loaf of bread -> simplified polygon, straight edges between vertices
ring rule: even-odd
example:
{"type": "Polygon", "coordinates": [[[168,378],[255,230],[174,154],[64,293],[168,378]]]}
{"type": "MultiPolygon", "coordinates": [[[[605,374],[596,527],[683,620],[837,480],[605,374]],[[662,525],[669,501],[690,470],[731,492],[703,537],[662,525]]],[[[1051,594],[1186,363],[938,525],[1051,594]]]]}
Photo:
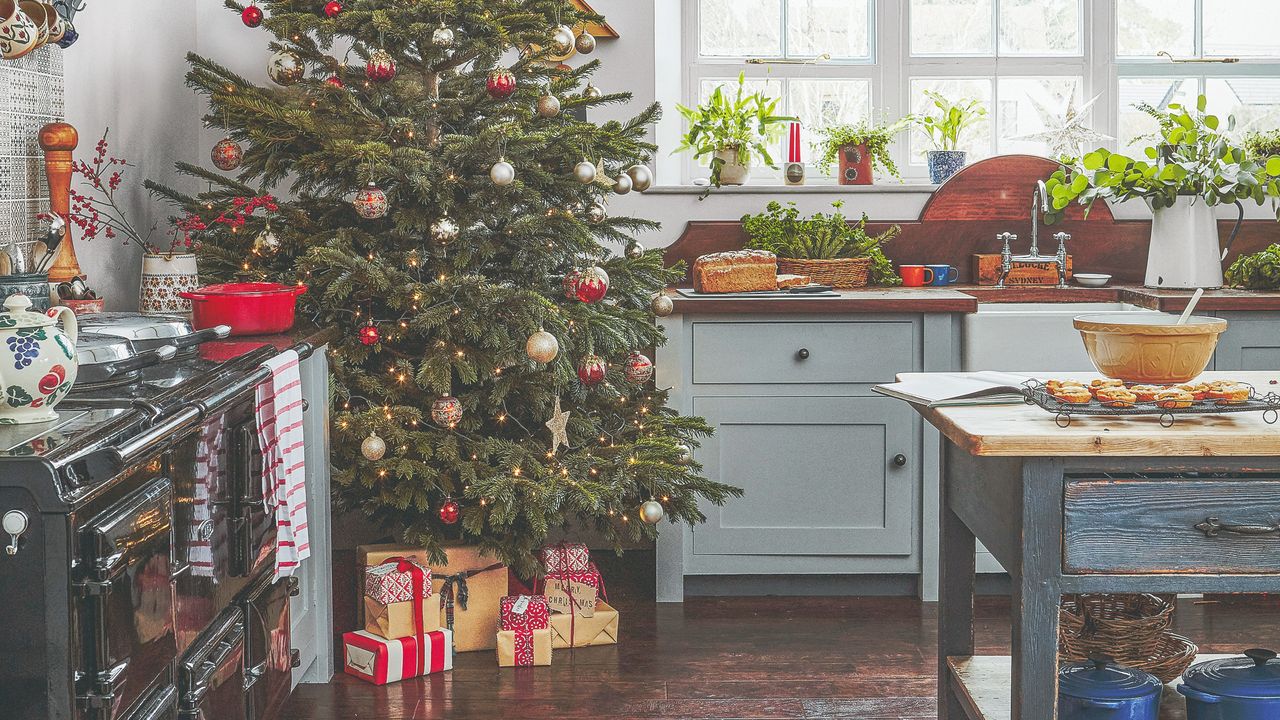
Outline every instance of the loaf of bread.
{"type": "Polygon", "coordinates": [[[778,274],[777,279],[778,289],[786,289],[794,287],[802,287],[810,284],[810,276],[791,274],[778,274]]]}
{"type": "Polygon", "coordinates": [[[774,290],[778,289],[777,258],[773,253],[759,250],[743,250],[703,255],[695,260],[693,270],[693,282],[696,291],[707,293],[724,293],[774,290]]]}

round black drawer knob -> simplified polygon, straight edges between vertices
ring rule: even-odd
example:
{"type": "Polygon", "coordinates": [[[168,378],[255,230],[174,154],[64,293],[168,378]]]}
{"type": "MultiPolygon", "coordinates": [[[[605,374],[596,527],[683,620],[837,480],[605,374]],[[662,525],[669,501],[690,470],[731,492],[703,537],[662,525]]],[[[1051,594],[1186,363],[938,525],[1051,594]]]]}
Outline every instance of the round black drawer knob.
{"type": "Polygon", "coordinates": [[[810,358],[810,351],[806,348],[800,348],[796,354],[798,359],[803,360],[810,358]]]}
{"type": "Polygon", "coordinates": [[[907,463],[907,459],[905,455],[900,453],[894,456],[892,460],[893,464],[898,467],[904,467],[907,463]]]}

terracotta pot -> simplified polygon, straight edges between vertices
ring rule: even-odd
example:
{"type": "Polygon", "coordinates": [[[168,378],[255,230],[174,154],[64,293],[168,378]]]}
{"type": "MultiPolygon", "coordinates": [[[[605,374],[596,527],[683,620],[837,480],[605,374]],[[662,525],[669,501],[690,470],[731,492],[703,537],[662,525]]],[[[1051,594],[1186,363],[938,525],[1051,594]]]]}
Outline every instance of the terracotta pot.
{"type": "Polygon", "coordinates": [[[838,151],[839,167],[839,185],[873,185],[873,172],[871,155],[865,143],[855,145],[849,144],[841,146],[838,151]]]}
{"type": "Polygon", "coordinates": [[[140,290],[139,309],[143,314],[191,314],[191,301],[182,297],[179,293],[194,291],[199,287],[196,256],[192,254],[146,254],[143,258],[140,290]]]}

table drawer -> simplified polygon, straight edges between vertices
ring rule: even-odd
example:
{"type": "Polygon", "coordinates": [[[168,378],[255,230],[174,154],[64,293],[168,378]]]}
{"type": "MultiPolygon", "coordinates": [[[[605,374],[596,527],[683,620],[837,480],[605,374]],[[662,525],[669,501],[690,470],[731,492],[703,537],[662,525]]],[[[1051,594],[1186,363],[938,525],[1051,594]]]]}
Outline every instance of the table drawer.
{"type": "Polygon", "coordinates": [[[700,322],[693,325],[693,383],[698,384],[753,384],[800,383],[823,384],[893,382],[897,373],[915,369],[913,348],[915,329],[911,320],[900,321],[735,323],[700,322]]]}
{"type": "Polygon", "coordinates": [[[1066,573],[1165,574],[1259,574],[1280,572],[1280,475],[1241,474],[1207,477],[1112,476],[1107,478],[1067,478],[1064,502],[1064,569],[1066,573]]]}

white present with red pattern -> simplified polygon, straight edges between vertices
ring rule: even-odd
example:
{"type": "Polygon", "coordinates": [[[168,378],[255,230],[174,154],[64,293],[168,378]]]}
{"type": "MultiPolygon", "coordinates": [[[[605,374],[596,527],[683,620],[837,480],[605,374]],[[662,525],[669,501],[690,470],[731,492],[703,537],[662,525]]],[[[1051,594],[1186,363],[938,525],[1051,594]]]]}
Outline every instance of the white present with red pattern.
{"type": "Polygon", "coordinates": [[[343,635],[345,672],[359,678],[378,685],[382,685],[406,679],[453,669],[452,634],[448,629],[441,629],[419,637],[410,637],[388,640],[364,631],[347,632],[343,635]]]}
{"type": "Polygon", "coordinates": [[[539,595],[520,595],[503,597],[501,601],[500,612],[500,630],[533,630],[550,628],[550,614],[546,598],[539,595]]]}
{"type": "Polygon", "coordinates": [[[583,573],[588,571],[590,564],[589,550],[585,544],[564,542],[554,545],[544,546],[541,550],[541,559],[547,575],[556,575],[570,573],[583,573]]]}
{"type": "Polygon", "coordinates": [[[383,563],[366,569],[364,591],[366,596],[384,605],[389,605],[400,602],[412,602],[415,598],[426,599],[432,595],[432,584],[431,571],[409,558],[391,558],[383,563]]]}

